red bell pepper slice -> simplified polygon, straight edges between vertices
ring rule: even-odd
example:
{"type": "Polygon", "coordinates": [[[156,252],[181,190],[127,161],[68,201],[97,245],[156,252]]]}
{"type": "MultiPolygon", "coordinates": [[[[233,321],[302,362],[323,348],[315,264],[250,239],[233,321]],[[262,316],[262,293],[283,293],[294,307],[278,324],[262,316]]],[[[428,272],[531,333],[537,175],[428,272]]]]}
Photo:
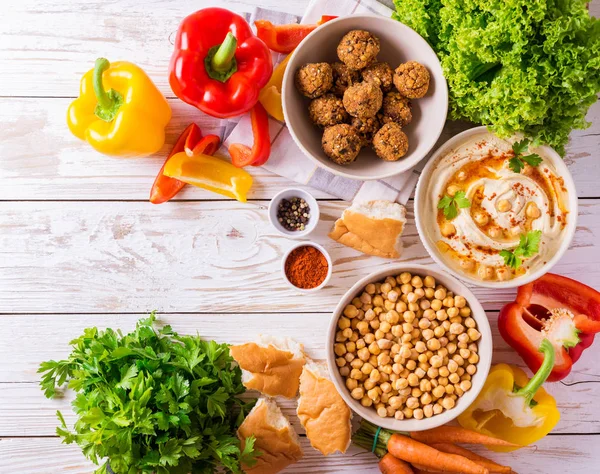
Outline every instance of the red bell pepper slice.
{"type": "Polygon", "coordinates": [[[517,351],[531,370],[536,373],[543,361],[543,356],[538,350],[542,340],[547,337],[555,346],[556,360],[549,381],[559,381],[566,377],[570,372],[574,363],[579,359],[583,351],[592,344],[596,333],[600,332],[600,293],[592,288],[569,278],[549,273],[539,279],[519,288],[515,302],[505,305],[500,313],[498,322],[500,333],[506,342],[517,351]]]}
{"type": "Polygon", "coordinates": [[[269,123],[268,114],[260,102],[255,105],[251,112],[251,119],[254,142],[252,148],[248,147],[247,145],[235,143],[230,145],[228,150],[231,156],[233,166],[242,168],[249,165],[260,166],[267,162],[271,151],[271,146],[269,130],[269,123]]]}
{"type": "Polygon", "coordinates": [[[205,154],[212,155],[218,150],[220,143],[220,138],[215,135],[209,135],[202,137],[201,130],[195,123],[191,123],[181,134],[160,170],[152,186],[150,196],[150,202],[157,204],[163,203],[173,198],[186,184],[181,181],[164,175],[163,173],[166,163],[176,154],[185,151],[188,155],[193,154],[205,154]]]}
{"type": "Polygon", "coordinates": [[[328,21],[337,18],[337,16],[322,16],[320,21],[316,24],[299,24],[273,25],[270,21],[262,20],[255,21],[255,25],[257,29],[257,36],[264,41],[271,50],[280,53],[289,53],[295,49],[304,38],[319,26],[328,21]]]}
{"type": "Polygon", "coordinates": [[[258,100],[260,90],[268,82],[273,70],[271,53],[262,40],[255,36],[249,24],[241,16],[223,8],[206,8],[189,15],[180,24],[175,41],[175,48],[169,65],[169,81],[174,94],[185,102],[214,117],[225,118],[242,115],[250,110],[258,100]]]}

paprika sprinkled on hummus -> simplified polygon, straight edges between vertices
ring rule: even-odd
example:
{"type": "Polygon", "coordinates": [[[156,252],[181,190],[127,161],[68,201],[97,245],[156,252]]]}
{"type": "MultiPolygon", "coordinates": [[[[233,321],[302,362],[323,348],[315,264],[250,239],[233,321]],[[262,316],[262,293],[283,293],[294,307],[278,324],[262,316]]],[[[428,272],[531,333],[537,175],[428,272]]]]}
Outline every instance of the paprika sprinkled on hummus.
{"type": "Polygon", "coordinates": [[[285,264],[285,273],[290,283],[298,288],[305,289],[311,289],[317,287],[326,279],[329,267],[327,260],[321,251],[314,247],[306,245],[297,248],[292,251],[287,258],[285,264]]]}

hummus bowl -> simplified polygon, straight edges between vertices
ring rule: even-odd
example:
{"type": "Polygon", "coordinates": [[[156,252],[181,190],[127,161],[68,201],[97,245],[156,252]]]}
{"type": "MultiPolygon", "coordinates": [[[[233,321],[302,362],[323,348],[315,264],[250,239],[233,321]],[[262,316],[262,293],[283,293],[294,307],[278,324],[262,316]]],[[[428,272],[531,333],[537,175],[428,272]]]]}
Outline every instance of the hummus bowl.
{"type": "Polygon", "coordinates": [[[502,288],[521,286],[538,278],[551,269],[566,251],[574,235],[577,215],[577,196],[573,180],[563,160],[552,148],[546,146],[530,147],[519,156],[538,155],[540,163],[533,166],[522,160],[519,172],[515,169],[513,144],[523,138],[500,139],[483,127],[477,127],[458,134],[436,150],[422,172],[416,191],[415,215],[418,232],[428,252],[435,261],[458,278],[480,286],[502,288]],[[529,251],[521,252],[534,237],[539,240],[539,245],[530,245],[529,251]]]}

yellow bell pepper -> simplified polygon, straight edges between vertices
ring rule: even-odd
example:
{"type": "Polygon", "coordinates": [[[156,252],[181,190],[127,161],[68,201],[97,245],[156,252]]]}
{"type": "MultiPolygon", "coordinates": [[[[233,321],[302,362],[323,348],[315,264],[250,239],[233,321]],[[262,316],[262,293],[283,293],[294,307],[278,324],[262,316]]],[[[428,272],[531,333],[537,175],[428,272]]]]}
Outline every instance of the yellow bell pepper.
{"type": "Polygon", "coordinates": [[[80,96],[71,103],[67,112],[67,122],[70,130],[76,137],[89,142],[92,147],[103,154],[122,157],[140,157],[153,154],[160,150],[165,140],[165,128],[171,117],[171,110],[167,101],[151,80],[141,68],[129,62],[117,62],[110,64],[105,58],[100,58],[95,62],[95,67],[82,77],[80,85],[80,96]]]}
{"type": "MultiPolygon", "coordinates": [[[[498,364],[492,368],[481,392],[469,408],[458,417],[458,422],[465,428],[498,438],[523,446],[531,444],[546,436],[561,419],[554,398],[541,387],[551,373],[554,364],[555,354],[553,345],[545,338],[539,350],[544,354],[544,362],[536,374],[530,380],[521,368],[505,364],[498,364]]],[[[490,449],[497,451],[511,451],[519,448],[489,446],[490,449]]]]}
{"type": "Polygon", "coordinates": [[[183,151],[172,156],[165,164],[163,174],[168,177],[175,178],[183,182],[229,197],[236,199],[241,202],[246,202],[247,194],[251,187],[253,182],[252,176],[244,170],[236,167],[228,162],[213,156],[202,154],[190,156],[183,151]]]}
{"type": "Polygon", "coordinates": [[[282,89],[283,77],[289,61],[291,54],[290,54],[275,68],[268,83],[264,86],[259,95],[259,100],[270,116],[282,122],[285,120],[283,112],[281,91],[282,89]]]}

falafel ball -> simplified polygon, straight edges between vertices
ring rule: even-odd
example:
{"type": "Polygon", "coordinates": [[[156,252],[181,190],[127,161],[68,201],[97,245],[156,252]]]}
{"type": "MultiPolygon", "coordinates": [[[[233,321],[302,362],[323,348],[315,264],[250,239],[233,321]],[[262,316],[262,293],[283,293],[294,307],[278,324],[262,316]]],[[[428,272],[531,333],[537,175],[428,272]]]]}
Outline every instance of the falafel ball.
{"type": "Polygon", "coordinates": [[[354,70],[349,69],[346,65],[340,62],[331,63],[333,74],[333,87],[331,92],[341,97],[349,86],[360,81],[360,77],[359,72],[354,70]]]}
{"type": "Polygon", "coordinates": [[[348,124],[339,124],[325,128],[322,139],[322,147],[326,155],[334,162],[340,165],[346,165],[353,162],[358,155],[362,146],[362,140],[355,128],[348,124]]]}
{"type": "Polygon", "coordinates": [[[366,145],[371,143],[374,135],[379,129],[381,127],[381,123],[378,117],[374,116],[375,117],[361,118],[356,117],[352,118],[351,125],[356,129],[363,140],[363,143],[366,145]]]}
{"type": "Polygon", "coordinates": [[[309,106],[309,112],[310,120],[318,126],[325,127],[347,122],[349,118],[349,116],[343,105],[342,99],[332,94],[329,93],[312,100],[309,106]]]}
{"type": "Polygon", "coordinates": [[[383,99],[382,114],[382,123],[397,122],[402,126],[406,126],[411,122],[412,118],[411,106],[410,101],[398,92],[393,91],[386,94],[383,99]]]}
{"type": "Polygon", "coordinates": [[[422,98],[428,91],[430,80],[430,75],[428,70],[422,65],[415,61],[410,61],[400,65],[395,71],[393,78],[393,82],[398,91],[405,97],[412,99],[422,98]]]}
{"type": "Polygon", "coordinates": [[[374,61],[380,50],[380,42],[378,38],[369,32],[364,30],[351,30],[343,37],[337,48],[337,55],[342,62],[351,69],[355,70],[359,70],[364,68],[374,61]]]}
{"type": "Polygon", "coordinates": [[[309,98],[316,98],[326,93],[333,86],[333,75],[331,66],[327,63],[324,62],[320,63],[308,63],[299,68],[295,76],[295,81],[297,89],[305,96],[309,98]]]}
{"type": "Polygon", "coordinates": [[[385,161],[397,161],[403,157],[408,151],[408,138],[398,123],[392,122],[383,125],[373,138],[373,148],[378,156],[385,161]]]}
{"type": "Polygon", "coordinates": [[[372,82],[362,82],[348,87],[343,97],[343,104],[348,113],[354,117],[365,118],[375,116],[381,107],[383,100],[383,94],[380,88],[372,82]]]}
{"type": "Polygon", "coordinates": [[[375,62],[368,66],[361,72],[363,80],[369,82],[373,82],[379,86],[384,92],[391,90],[393,83],[393,77],[394,71],[388,63],[382,62],[375,62]]]}

